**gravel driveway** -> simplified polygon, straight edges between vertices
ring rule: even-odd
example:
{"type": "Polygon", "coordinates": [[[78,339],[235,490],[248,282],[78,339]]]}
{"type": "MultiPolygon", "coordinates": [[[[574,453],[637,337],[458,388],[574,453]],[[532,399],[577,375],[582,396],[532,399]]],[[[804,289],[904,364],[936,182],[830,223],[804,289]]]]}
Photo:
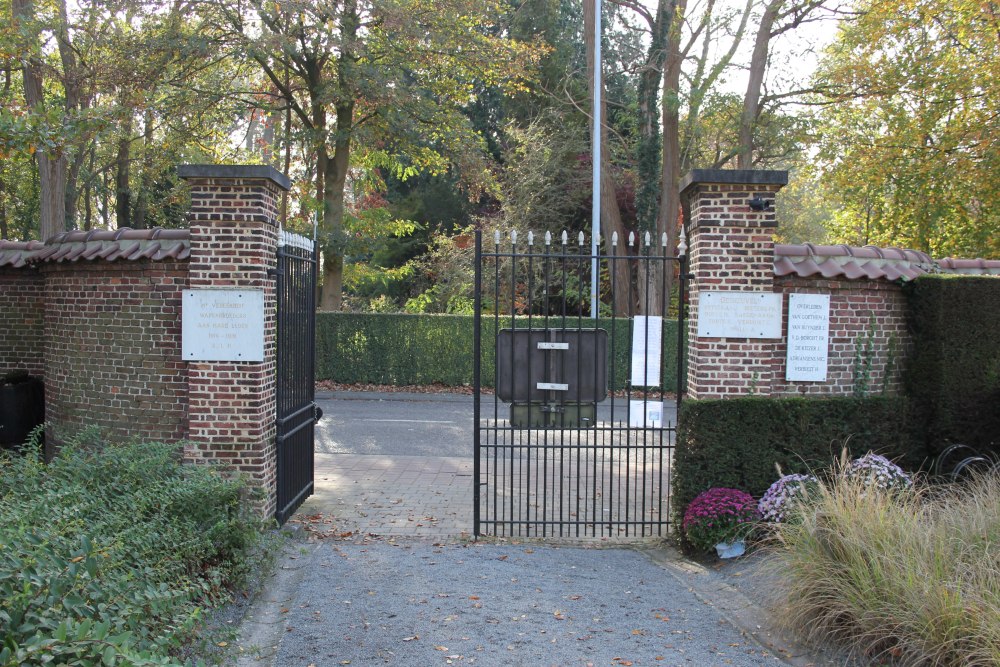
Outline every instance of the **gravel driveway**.
{"type": "Polygon", "coordinates": [[[330,665],[651,665],[748,666],[785,664],[764,646],[766,632],[749,633],[731,624],[717,607],[654,560],[649,549],[567,547],[481,543],[446,545],[411,539],[398,541],[300,543],[279,575],[279,585],[264,595],[243,627],[241,665],[321,666],[330,665]]]}

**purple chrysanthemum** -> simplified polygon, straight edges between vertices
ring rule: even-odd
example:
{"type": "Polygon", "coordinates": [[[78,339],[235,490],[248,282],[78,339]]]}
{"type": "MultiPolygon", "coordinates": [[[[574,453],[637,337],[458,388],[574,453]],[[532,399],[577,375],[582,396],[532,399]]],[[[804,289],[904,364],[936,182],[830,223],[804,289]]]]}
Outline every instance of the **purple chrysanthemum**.
{"type": "Polygon", "coordinates": [[[790,474],[782,477],[771,485],[758,503],[758,510],[765,521],[779,523],[785,520],[793,499],[804,494],[810,484],[814,484],[818,481],[814,476],[803,474],[790,474]]]}
{"type": "Polygon", "coordinates": [[[845,472],[848,478],[862,480],[866,485],[885,490],[901,488],[907,488],[912,486],[912,479],[897,465],[881,455],[870,453],[854,460],[850,463],[845,472]]]}
{"type": "Polygon", "coordinates": [[[687,508],[682,523],[682,528],[688,541],[694,546],[708,552],[718,543],[732,540],[743,535],[759,518],[756,501],[747,493],[736,489],[726,488],[712,488],[698,495],[687,508]]]}

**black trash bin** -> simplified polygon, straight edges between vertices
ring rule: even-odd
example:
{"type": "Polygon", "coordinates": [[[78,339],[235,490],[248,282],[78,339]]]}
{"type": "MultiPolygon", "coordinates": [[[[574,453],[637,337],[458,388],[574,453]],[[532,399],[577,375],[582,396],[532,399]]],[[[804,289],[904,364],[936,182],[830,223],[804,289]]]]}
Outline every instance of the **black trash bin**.
{"type": "Polygon", "coordinates": [[[25,443],[32,430],[43,423],[45,418],[44,389],[44,382],[39,378],[31,376],[24,372],[12,372],[0,377],[0,447],[7,449],[18,448],[25,443]]]}

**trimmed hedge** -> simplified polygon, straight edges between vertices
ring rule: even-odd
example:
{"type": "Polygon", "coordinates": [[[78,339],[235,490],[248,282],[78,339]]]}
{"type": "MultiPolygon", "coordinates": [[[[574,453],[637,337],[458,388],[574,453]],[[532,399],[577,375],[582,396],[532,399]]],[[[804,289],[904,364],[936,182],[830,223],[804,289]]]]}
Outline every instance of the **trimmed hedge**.
{"type": "Polygon", "coordinates": [[[916,469],[924,463],[924,452],[912,449],[905,399],[882,396],[861,398],[783,398],[749,397],[720,400],[689,400],[681,403],[672,481],[674,516],[680,516],[698,493],[713,487],[730,487],[744,490],[758,499],[777,478],[776,464],[787,474],[825,468],[838,456],[845,445],[856,455],[872,450],[898,460],[905,468],[916,469]]]}
{"type": "MultiPolygon", "coordinates": [[[[473,381],[473,316],[463,315],[355,313],[317,313],[316,379],[347,383],[406,385],[439,383],[450,386],[472,385],[473,381]]],[[[609,375],[616,390],[626,386],[630,361],[630,321],[625,319],[599,319],[598,326],[608,331],[609,355],[609,375]]],[[[666,391],[673,391],[676,385],[677,320],[665,320],[663,324],[663,376],[666,391]]],[[[494,383],[496,320],[491,316],[484,316],[482,322],[482,383],[490,388],[494,383]]],[[[500,317],[499,328],[510,328],[511,317],[500,317]]],[[[535,317],[532,322],[532,328],[541,328],[545,319],[535,317]]],[[[527,327],[527,318],[518,317],[518,327],[527,327]]],[[[577,320],[567,320],[567,327],[574,327],[577,320]]]]}
{"type": "Polygon", "coordinates": [[[453,386],[472,383],[472,317],[455,315],[372,314],[348,313],[318,313],[316,325],[316,379],[347,383],[367,383],[401,385],[440,383],[453,386]]]}
{"type": "Polygon", "coordinates": [[[961,442],[985,452],[1000,453],[1000,277],[929,275],[910,282],[905,289],[913,346],[904,377],[905,389],[912,402],[916,422],[931,452],[938,453],[950,443],[961,442]]]}

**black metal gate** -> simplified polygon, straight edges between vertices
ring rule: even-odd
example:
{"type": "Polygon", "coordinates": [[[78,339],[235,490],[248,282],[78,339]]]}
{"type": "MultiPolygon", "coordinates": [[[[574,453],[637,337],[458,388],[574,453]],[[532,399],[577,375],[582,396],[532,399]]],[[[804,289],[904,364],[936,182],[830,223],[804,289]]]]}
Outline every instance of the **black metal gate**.
{"type": "Polygon", "coordinates": [[[667,254],[665,237],[652,244],[649,235],[621,243],[613,236],[605,255],[585,246],[583,233],[571,240],[564,232],[559,239],[512,234],[502,248],[499,232],[494,234],[492,251],[484,251],[481,232],[477,232],[474,338],[474,534],[499,536],[634,537],[664,535],[670,528],[670,478],[676,418],[670,392],[679,399],[684,383],[684,258],[667,254]],[[596,266],[600,276],[600,314],[595,321],[590,306],[591,276],[596,266]],[[665,317],[673,306],[676,318],[665,317]]]}
{"type": "Polygon", "coordinates": [[[276,398],[277,499],[276,520],[282,525],[313,491],[314,455],[314,426],[318,413],[314,400],[315,326],[315,295],[317,263],[315,243],[302,236],[281,231],[277,255],[277,375],[276,398]]]}

